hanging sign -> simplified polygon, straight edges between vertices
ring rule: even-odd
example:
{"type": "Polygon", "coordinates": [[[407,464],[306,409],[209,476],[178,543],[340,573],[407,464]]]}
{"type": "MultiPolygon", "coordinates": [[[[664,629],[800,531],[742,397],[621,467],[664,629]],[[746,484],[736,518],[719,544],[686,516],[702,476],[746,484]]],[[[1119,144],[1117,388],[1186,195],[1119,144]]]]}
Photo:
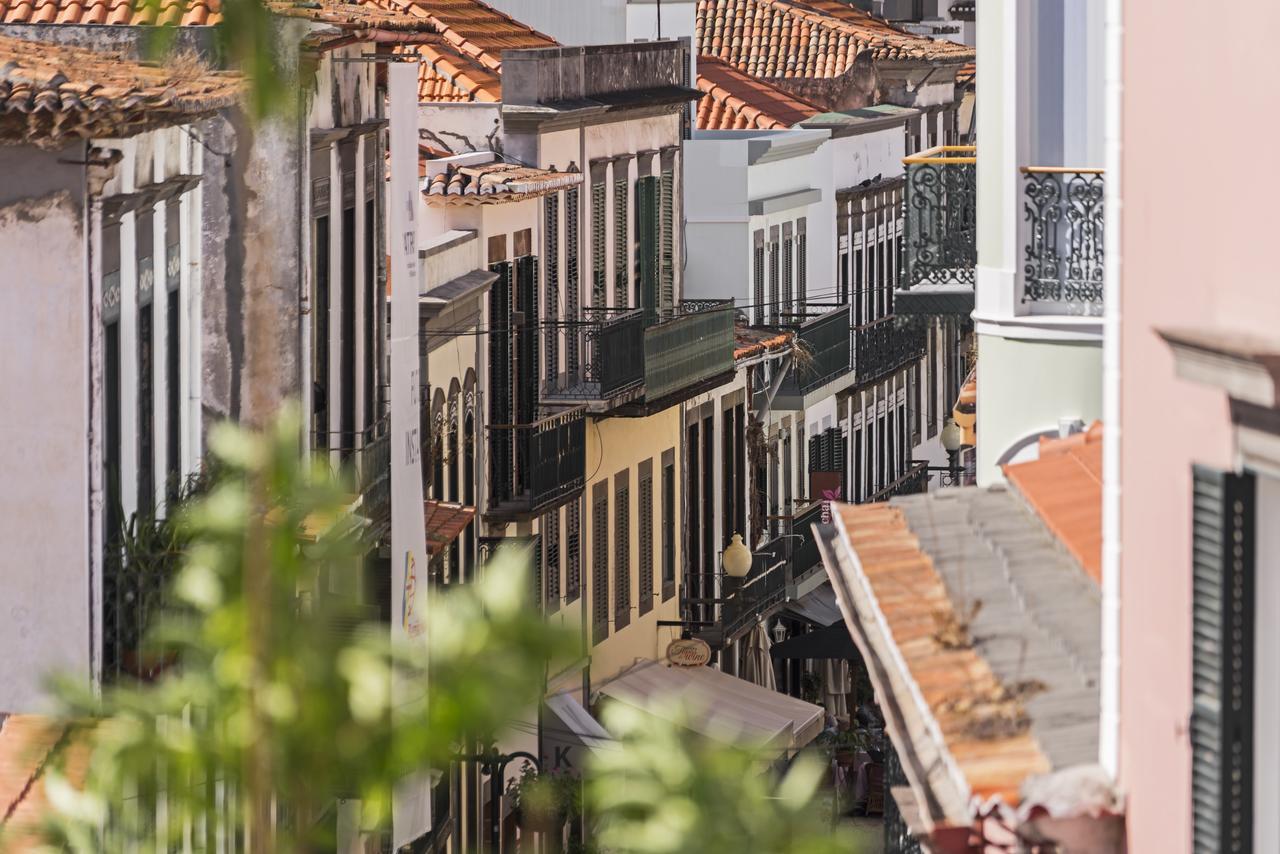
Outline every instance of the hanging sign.
{"type": "Polygon", "coordinates": [[[712,652],[710,646],[704,641],[694,638],[673,640],[667,647],[666,656],[668,663],[675,666],[688,667],[704,666],[710,662],[712,652]]]}

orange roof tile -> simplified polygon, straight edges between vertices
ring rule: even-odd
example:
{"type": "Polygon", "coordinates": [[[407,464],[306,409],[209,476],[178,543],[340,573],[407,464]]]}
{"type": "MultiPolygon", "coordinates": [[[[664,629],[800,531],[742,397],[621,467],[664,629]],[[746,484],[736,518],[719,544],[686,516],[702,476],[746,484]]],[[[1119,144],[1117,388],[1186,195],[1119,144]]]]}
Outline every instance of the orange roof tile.
{"type": "Polygon", "coordinates": [[[698,0],[696,15],[697,52],[719,58],[756,77],[828,78],[842,76],[865,51],[878,60],[920,60],[966,62],[975,58],[974,49],[961,45],[914,35],[839,0],[698,0]]]}
{"type": "Polygon", "coordinates": [[[91,750],[86,740],[75,738],[65,723],[35,715],[0,715],[0,850],[16,852],[34,849],[40,842],[40,828],[50,808],[42,776],[45,767],[61,751],[68,751],[63,770],[72,786],[82,786],[87,773],[91,750]]]}
{"type": "Polygon", "coordinates": [[[698,58],[698,89],[709,96],[698,102],[697,127],[706,130],[757,129],[786,129],[823,111],[818,107],[751,76],[728,64],[709,56],[698,58]]]}
{"type": "Polygon", "coordinates": [[[442,34],[442,44],[405,46],[402,51],[419,53],[425,60],[420,67],[420,98],[424,101],[474,101],[497,102],[501,100],[501,55],[504,50],[553,47],[559,45],[555,40],[476,0],[359,0],[364,4],[402,12],[430,23],[442,34]]]}
{"type": "MultiPolygon", "coordinates": [[[[97,24],[124,26],[171,25],[184,26],[212,26],[222,23],[222,0],[73,0],[0,0],[0,23],[97,24]]],[[[264,5],[271,11],[284,17],[298,17],[343,27],[376,28],[395,30],[412,30],[431,29],[418,18],[406,16],[393,9],[382,9],[352,0],[265,0],[264,5]]]]}
{"type": "Polygon", "coordinates": [[[1004,687],[983,657],[971,646],[943,645],[942,625],[965,620],[955,609],[944,582],[900,508],[887,503],[859,505],[839,505],[838,511],[862,572],[871,587],[893,641],[938,724],[947,748],[974,795],[984,799],[998,796],[1011,806],[1019,803],[1021,786],[1026,777],[1051,771],[1051,763],[1032,734],[1026,731],[982,736],[974,732],[975,717],[988,711],[1004,687]]]}
{"type": "Polygon", "coordinates": [[[236,102],[243,86],[238,75],[195,68],[175,69],[125,58],[117,54],[68,45],[34,42],[0,35],[0,139],[56,148],[72,139],[86,139],[97,136],[126,136],[151,128],[188,122],[236,102]]]}
{"type": "MultiPolygon", "coordinates": [[[[574,163],[563,171],[530,167],[516,163],[492,162],[460,166],[451,164],[432,176],[424,193],[427,204],[460,205],[490,204],[534,198],[582,183],[582,175],[574,163]]],[[[425,171],[430,172],[433,166],[428,161],[425,171]]]]}
{"type": "Polygon", "coordinates": [[[1102,513],[1102,424],[1096,421],[1088,430],[1062,439],[1041,439],[1039,460],[1003,466],[1005,475],[1031,505],[1046,525],[1094,580],[1101,583],[1102,513]]]}
{"type": "Polygon", "coordinates": [[[438,553],[450,545],[462,532],[473,519],[476,512],[475,507],[432,500],[423,502],[428,552],[433,555],[438,553]]]}

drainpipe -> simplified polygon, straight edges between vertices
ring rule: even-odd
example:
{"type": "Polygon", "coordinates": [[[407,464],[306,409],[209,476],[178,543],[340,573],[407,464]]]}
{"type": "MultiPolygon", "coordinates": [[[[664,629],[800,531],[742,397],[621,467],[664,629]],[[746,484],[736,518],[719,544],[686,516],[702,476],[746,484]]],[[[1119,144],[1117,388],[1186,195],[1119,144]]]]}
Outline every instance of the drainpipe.
{"type": "Polygon", "coordinates": [[[1120,675],[1121,495],[1120,438],[1122,426],[1121,395],[1121,175],[1122,63],[1123,31],[1122,0],[1106,0],[1104,25],[1105,75],[1104,79],[1105,115],[1104,153],[1106,174],[1104,239],[1103,402],[1105,425],[1103,436],[1103,514],[1101,692],[1099,762],[1114,780],[1119,780],[1120,675]]]}
{"type": "Polygon", "coordinates": [[[300,100],[296,121],[296,131],[300,146],[297,205],[299,310],[300,319],[299,328],[300,343],[299,358],[299,405],[302,422],[302,451],[309,453],[313,435],[312,357],[311,353],[312,309],[310,297],[311,267],[310,224],[311,218],[310,141],[306,124],[305,100],[300,100]]]}

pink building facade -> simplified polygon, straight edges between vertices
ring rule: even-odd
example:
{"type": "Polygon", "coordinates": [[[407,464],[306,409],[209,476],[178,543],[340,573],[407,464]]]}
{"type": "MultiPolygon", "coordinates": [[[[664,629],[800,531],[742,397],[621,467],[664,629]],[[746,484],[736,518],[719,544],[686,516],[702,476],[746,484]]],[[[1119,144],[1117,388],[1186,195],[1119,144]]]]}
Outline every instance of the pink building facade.
{"type": "MultiPolygon", "coordinates": [[[[1251,501],[1233,505],[1253,515],[1235,554],[1253,583],[1243,591],[1257,618],[1242,630],[1248,684],[1242,706],[1253,713],[1243,750],[1252,756],[1252,816],[1235,817],[1220,809],[1221,833],[1252,841],[1252,851],[1280,851],[1280,822],[1274,807],[1280,787],[1275,737],[1267,730],[1280,728],[1275,622],[1276,551],[1268,540],[1277,515],[1274,455],[1275,378],[1269,366],[1280,349],[1280,288],[1274,263],[1280,171],[1248,154],[1248,127],[1266,129],[1276,120],[1256,110],[1280,63],[1267,27],[1232,26],[1231,39],[1205,38],[1205,15],[1176,13],[1163,0],[1128,0],[1112,25],[1112,94],[1119,99],[1120,137],[1111,150],[1119,202],[1118,265],[1112,266],[1108,293],[1109,345],[1120,360],[1108,417],[1118,421],[1112,468],[1120,483],[1110,559],[1119,599],[1118,748],[1114,758],[1127,801],[1129,851],[1170,853],[1192,851],[1193,840],[1215,835],[1193,805],[1193,774],[1204,774],[1205,751],[1194,745],[1193,690],[1193,623],[1203,629],[1193,577],[1193,542],[1207,508],[1193,509],[1193,465],[1251,476],[1251,501]],[[1193,56],[1171,54],[1175,45],[1198,45],[1193,56]]],[[[1275,7],[1260,0],[1247,0],[1231,9],[1236,22],[1258,21],[1275,7]]],[[[1201,849],[1194,850],[1250,850],[1228,846],[1201,849]]]]}

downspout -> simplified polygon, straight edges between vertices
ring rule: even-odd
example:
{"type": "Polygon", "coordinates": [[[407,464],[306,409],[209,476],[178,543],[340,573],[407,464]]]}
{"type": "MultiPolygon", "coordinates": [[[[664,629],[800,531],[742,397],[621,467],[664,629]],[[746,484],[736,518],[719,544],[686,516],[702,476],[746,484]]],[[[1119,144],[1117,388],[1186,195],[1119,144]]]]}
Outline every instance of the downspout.
{"type": "Polygon", "coordinates": [[[299,405],[302,422],[302,451],[309,453],[313,435],[312,356],[311,352],[312,312],[310,297],[311,268],[310,225],[310,166],[311,162],[310,141],[306,125],[307,115],[305,96],[300,94],[297,112],[297,138],[299,146],[297,209],[298,249],[300,337],[299,366],[299,405]]]}
{"type": "Polygon", "coordinates": [[[1105,114],[1104,143],[1105,181],[1103,361],[1103,506],[1102,609],[1099,762],[1113,780],[1119,782],[1121,651],[1120,647],[1121,569],[1121,431],[1122,427],[1121,378],[1121,181],[1123,53],[1123,0],[1106,0],[1104,27],[1105,75],[1104,80],[1105,114]]]}

